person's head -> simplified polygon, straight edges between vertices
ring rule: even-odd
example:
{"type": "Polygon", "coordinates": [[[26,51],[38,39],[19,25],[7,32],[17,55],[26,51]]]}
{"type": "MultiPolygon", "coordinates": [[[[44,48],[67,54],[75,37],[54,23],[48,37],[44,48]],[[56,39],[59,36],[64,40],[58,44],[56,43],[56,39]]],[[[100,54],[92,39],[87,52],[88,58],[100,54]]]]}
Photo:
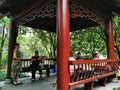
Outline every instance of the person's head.
{"type": "Polygon", "coordinates": [[[21,48],[20,47],[19,43],[15,43],[15,48],[17,49],[21,48]]]}
{"type": "Polygon", "coordinates": [[[81,55],[81,53],[79,51],[77,54],[77,57],[80,57],[81,55]]]}
{"type": "Polygon", "coordinates": [[[38,56],[39,52],[37,51],[35,51],[35,55],[38,56]]]}
{"type": "Polygon", "coordinates": [[[100,55],[99,51],[97,49],[94,53],[95,58],[96,57],[99,57],[100,55]]]}

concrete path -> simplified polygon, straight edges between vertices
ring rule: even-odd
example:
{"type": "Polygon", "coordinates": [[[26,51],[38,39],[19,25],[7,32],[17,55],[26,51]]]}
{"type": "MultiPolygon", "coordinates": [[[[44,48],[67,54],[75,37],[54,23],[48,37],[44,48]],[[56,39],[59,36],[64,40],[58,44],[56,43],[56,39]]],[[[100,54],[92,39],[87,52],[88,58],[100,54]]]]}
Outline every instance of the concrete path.
{"type": "MultiPolygon", "coordinates": [[[[40,80],[33,82],[31,82],[31,78],[30,77],[24,78],[23,78],[20,80],[24,83],[21,85],[17,85],[17,86],[10,84],[5,84],[4,81],[0,82],[0,87],[2,87],[2,89],[0,89],[1,90],[56,90],[56,88],[50,86],[50,82],[51,82],[55,79],[55,75],[52,76],[48,77],[47,76],[44,80],[40,80]]],[[[120,90],[120,80],[116,79],[115,79],[111,82],[107,82],[107,83],[106,87],[95,85],[94,84],[94,89],[92,90],[120,90]]],[[[82,84],[80,87],[76,87],[76,88],[70,90],[84,90],[84,88],[82,84]]]]}
{"type": "Polygon", "coordinates": [[[56,89],[50,86],[50,82],[52,82],[54,80],[55,76],[51,76],[49,77],[45,77],[44,80],[37,80],[33,82],[31,81],[31,77],[25,78],[20,79],[21,82],[22,80],[23,84],[19,85],[7,84],[4,83],[4,81],[0,82],[0,87],[2,87],[2,89],[0,89],[1,90],[56,90],[56,89]]]}

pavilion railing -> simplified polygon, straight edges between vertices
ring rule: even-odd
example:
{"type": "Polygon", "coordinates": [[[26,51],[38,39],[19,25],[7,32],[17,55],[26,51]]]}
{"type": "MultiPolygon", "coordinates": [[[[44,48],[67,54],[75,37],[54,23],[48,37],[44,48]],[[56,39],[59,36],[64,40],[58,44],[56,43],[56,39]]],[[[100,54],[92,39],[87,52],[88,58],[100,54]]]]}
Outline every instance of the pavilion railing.
{"type": "Polygon", "coordinates": [[[69,67],[70,65],[74,66],[74,71],[72,75],[70,75],[70,82],[69,84],[70,88],[74,87],[78,85],[87,83],[101,78],[107,77],[114,74],[118,71],[120,62],[120,60],[104,59],[106,60],[83,60],[69,61],[69,67]]]}
{"type": "MultiPolygon", "coordinates": [[[[42,61],[38,61],[38,62],[40,65],[41,66],[46,66],[50,68],[55,68],[55,59],[53,58],[49,59],[47,59],[41,62],[42,61]]],[[[24,68],[29,67],[31,63],[30,60],[32,59],[23,59],[22,62],[22,66],[21,64],[22,68],[24,68]]]]}

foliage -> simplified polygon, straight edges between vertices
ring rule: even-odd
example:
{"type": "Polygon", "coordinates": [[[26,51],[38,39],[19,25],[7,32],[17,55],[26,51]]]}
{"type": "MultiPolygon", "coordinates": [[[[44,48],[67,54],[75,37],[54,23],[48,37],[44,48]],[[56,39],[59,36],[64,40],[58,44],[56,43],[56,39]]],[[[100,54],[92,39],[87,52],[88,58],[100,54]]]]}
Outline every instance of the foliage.
{"type": "Polygon", "coordinates": [[[0,71],[0,81],[1,81],[6,79],[6,71],[0,71]]]}
{"type": "Polygon", "coordinates": [[[115,44],[115,48],[116,54],[115,52],[116,56],[116,57],[120,58],[120,33],[119,35],[120,31],[120,17],[116,16],[115,16],[113,20],[114,22],[113,27],[114,25],[114,36],[115,44]]]}
{"type": "Polygon", "coordinates": [[[93,53],[95,50],[99,50],[102,54],[106,56],[106,44],[105,42],[106,40],[104,31],[102,27],[94,27],[90,28],[84,29],[77,31],[76,31],[72,33],[71,34],[71,42],[70,40],[71,44],[71,47],[72,49],[75,53],[80,52],[81,52],[84,58],[93,58],[93,53]]]}
{"type": "Polygon", "coordinates": [[[19,30],[18,34],[21,35],[27,35],[25,34],[29,31],[28,27],[23,26],[19,25],[18,32],[19,30]]]}
{"type": "Polygon", "coordinates": [[[2,58],[2,62],[1,65],[2,63],[2,68],[6,69],[7,67],[6,66],[8,62],[7,56],[8,58],[8,56],[6,52],[3,52],[2,58]]]}
{"type": "MultiPolygon", "coordinates": [[[[0,81],[2,81],[6,79],[7,71],[3,70],[1,70],[0,73],[0,81]]],[[[20,75],[20,78],[22,78],[30,76],[23,73],[20,73],[19,77],[20,75]]]]}
{"type": "MultiPolygon", "coordinates": [[[[19,42],[21,47],[20,50],[21,48],[22,54],[23,56],[21,57],[26,58],[31,58],[32,55],[34,55],[34,51],[37,50],[41,53],[39,54],[43,56],[43,55],[48,56],[48,58],[56,56],[55,55],[56,47],[56,43],[55,36],[56,38],[55,34],[47,32],[48,31],[45,31],[37,29],[27,28],[29,30],[25,30],[27,31],[26,34],[19,34],[17,38],[17,42],[19,42]]],[[[21,30],[20,32],[22,32],[21,30]]],[[[22,28],[21,29],[22,31],[22,28]]]]}
{"type": "Polygon", "coordinates": [[[56,56],[56,37],[55,33],[52,33],[50,32],[37,29],[34,29],[35,33],[33,34],[35,35],[40,39],[42,46],[42,48],[45,48],[43,50],[47,51],[47,52],[50,58],[51,57],[52,58],[56,56]]]}
{"type": "MultiPolygon", "coordinates": [[[[3,50],[7,50],[4,46],[6,46],[4,45],[8,43],[9,42],[6,43],[6,41],[9,41],[7,40],[8,38],[9,24],[9,19],[7,17],[3,17],[5,18],[0,19],[0,70],[2,67],[2,60],[3,50]]],[[[6,51],[4,51],[4,52],[5,52],[6,51]]],[[[6,59],[7,61],[7,58],[6,59]]]]}

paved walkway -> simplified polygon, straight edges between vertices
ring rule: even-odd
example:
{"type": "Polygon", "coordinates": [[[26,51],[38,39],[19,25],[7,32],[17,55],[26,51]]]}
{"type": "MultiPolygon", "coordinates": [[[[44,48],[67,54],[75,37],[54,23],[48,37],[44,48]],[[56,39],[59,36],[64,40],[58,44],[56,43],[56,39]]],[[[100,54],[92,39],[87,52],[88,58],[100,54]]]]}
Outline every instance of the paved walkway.
{"type": "MultiPolygon", "coordinates": [[[[17,86],[10,84],[5,84],[4,81],[0,82],[0,87],[2,87],[2,89],[0,89],[1,90],[55,90],[57,89],[50,86],[50,82],[51,82],[55,79],[55,75],[52,76],[48,77],[47,77],[43,80],[39,80],[35,82],[31,82],[31,78],[30,77],[24,78],[21,79],[22,82],[23,80],[23,84],[21,85],[17,85],[17,86]]],[[[120,80],[116,79],[115,78],[112,82],[108,82],[106,86],[106,87],[96,85],[94,86],[94,90],[120,90],[120,80]],[[118,89],[113,89],[116,88],[118,89]]],[[[73,89],[70,90],[84,90],[83,85],[79,86],[81,87],[77,87],[73,89]]]]}
{"type": "Polygon", "coordinates": [[[31,77],[23,78],[19,80],[23,82],[24,83],[20,85],[6,84],[3,82],[5,81],[0,82],[0,87],[2,87],[2,89],[0,89],[1,90],[56,90],[56,89],[50,86],[50,82],[52,82],[54,80],[55,76],[56,75],[53,75],[49,77],[45,77],[44,80],[38,80],[38,77],[36,78],[37,80],[34,82],[31,81],[31,77]]]}

